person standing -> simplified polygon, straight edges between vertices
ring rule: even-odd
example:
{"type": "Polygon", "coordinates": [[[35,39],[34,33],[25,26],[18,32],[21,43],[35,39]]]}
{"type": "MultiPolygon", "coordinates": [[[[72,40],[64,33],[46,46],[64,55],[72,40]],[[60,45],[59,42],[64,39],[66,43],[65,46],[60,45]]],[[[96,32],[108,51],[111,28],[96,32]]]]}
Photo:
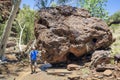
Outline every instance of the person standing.
{"type": "Polygon", "coordinates": [[[29,57],[30,62],[31,72],[31,74],[36,73],[37,61],[38,50],[35,49],[35,47],[32,47],[32,51],[31,49],[29,57]]]}

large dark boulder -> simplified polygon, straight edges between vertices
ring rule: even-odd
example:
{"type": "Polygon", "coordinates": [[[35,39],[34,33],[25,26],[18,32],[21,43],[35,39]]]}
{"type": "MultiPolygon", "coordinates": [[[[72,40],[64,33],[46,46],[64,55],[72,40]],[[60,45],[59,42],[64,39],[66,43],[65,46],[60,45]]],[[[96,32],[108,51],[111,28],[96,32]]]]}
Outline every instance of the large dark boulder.
{"type": "Polygon", "coordinates": [[[52,63],[56,62],[60,62],[68,60],[67,59],[69,54],[73,54],[74,56],[78,57],[96,50],[103,50],[109,47],[114,41],[112,34],[110,30],[107,25],[102,19],[94,17],[91,17],[89,12],[87,10],[79,8],[75,8],[70,6],[60,6],[58,7],[41,9],[36,16],[38,16],[37,17],[35,21],[35,36],[37,40],[37,48],[40,49],[42,48],[45,52],[42,54],[43,60],[47,60],[47,61],[52,63]]]}

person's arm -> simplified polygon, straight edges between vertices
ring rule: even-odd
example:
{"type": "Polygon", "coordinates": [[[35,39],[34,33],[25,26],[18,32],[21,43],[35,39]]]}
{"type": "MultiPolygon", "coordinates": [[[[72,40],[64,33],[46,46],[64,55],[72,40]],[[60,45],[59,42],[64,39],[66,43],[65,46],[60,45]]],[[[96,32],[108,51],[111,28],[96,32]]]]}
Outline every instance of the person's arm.
{"type": "Polygon", "coordinates": [[[37,50],[36,49],[37,53],[37,57],[39,55],[39,51],[37,50]]]}
{"type": "Polygon", "coordinates": [[[29,58],[29,62],[31,62],[31,55],[30,57],[31,53],[30,51],[28,58],[29,58]]]}

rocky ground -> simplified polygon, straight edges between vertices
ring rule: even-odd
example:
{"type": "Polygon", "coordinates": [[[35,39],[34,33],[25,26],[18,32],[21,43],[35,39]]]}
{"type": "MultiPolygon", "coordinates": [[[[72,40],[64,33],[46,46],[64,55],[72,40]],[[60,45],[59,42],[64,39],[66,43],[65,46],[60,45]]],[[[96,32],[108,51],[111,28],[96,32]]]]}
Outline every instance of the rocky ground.
{"type": "Polygon", "coordinates": [[[37,69],[37,73],[33,74],[29,74],[31,73],[30,71],[30,67],[29,67],[27,63],[27,65],[20,63],[15,63],[1,64],[0,67],[0,72],[1,72],[0,76],[0,80],[54,80],[52,79],[57,80],[108,80],[106,79],[111,80],[120,80],[120,63],[116,65],[114,64],[107,64],[106,69],[104,66],[100,67],[99,67],[92,69],[89,68],[90,62],[88,62],[83,65],[74,64],[70,64],[65,67],[57,67],[49,69],[45,72],[40,70],[39,67],[42,64],[39,64],[37,69]]]}
{"type": "MultiPolygon", "coordinates": [[[[40,51],[41,46],[45,51],[45,55],[42,55],[43,58],[51,62],[56,62],[67,61],[67,65],[63,63],[61,68],[59,64],[54,64],[55,67],[49,69],[45,72],[41,71],[38,67],[42,65],[40,64],[38,65],[37,72],[36,74],[30,74],[30,70],[29,63],[25,60],[23,60],[19,61],[14,52],[18,51],[18,49],[16,49],[16,38],[15,40],[16,35],[16,31],[12,27],[11,37],[9,37],[9,41],[7,43],[6,56],[9,62],[0,62],[0,80],[108,80],[120,80],[120,63],[118,64],[113,64],[114,62],[113,58],[109,55],[111,53],[109,49],[109,47],[114,41],[112,34],[106,23],[101,19],[93,17],[91,17],[87,10],[83,9],[71,8],[73,7],[68,6],[64,6],[62,7],[50,8],[46,9],[42,9],[39,13],[40,19],[38,19],[35,23],[35,35],[37,39],[37,47],[40,51]],[[77,57],[87,53],[91,54],[95,54],[91,56],[93,57],[85,57],[87,58],[81,57],[77,57]]],[[[3,9],[1,6],[0,11],[0,16],[2,16],[2,20],[4,19],[8,19],[3,15],[8,15],[8,12],[6,12],[6,8],[7,8],[11,7],[10,0],[6,0],[6,4],[8,4],[4,11],[1,9],[3,9]]],[[[3,0],[0,1],[0,6],[4,5],[3,0]]],[[[116,49],[116,44],[115,47],[116,49]]]]}

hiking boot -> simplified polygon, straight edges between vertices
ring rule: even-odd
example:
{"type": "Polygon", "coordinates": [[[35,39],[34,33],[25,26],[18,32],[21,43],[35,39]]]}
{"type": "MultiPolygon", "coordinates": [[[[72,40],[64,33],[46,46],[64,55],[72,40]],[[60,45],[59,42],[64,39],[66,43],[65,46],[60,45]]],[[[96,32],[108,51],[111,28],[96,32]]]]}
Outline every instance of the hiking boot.
{"type": "Polygon", "coordinates": [[[36,70],[34,73],[38,73],[36,70]]]}
{"type": "Polygon", "coordinates": [[[32,70],[31,74],[35,73],[33,72],[32,70]]]}
{"type": "Polygon", "coordinates": [[[33,72],[30,73],[33,74],[33,72]]]}

